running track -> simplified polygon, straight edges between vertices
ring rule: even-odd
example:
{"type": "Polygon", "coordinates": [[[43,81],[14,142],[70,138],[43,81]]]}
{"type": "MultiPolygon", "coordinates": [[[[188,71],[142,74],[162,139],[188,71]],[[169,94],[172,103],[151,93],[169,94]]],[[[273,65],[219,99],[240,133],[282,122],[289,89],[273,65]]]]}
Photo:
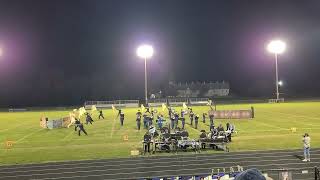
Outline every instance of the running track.
{"type": "Polygon", "coordinates": [[[8,166],[0,166],[0,180],[6,180],[17,179],[21,180],[28,179],[39,179],[44,180],[55,179],[59,180],[72,179],[93,179],[97,180],[104,179],[134,179],[152,177],[160,177],[184,175],[192,175],[211,174],[212,168],[221,170],[225,167],[227,172],[232,165],[236,171],[235,166],[240,165],[245,169],[254,167],[267,172],[272,177],[276,180],[278,176],[276,169],[284,168],[292,171],[294,180],[314,180],[314,167],[319,166],[320,158],[320,149],[313,149],[311,153],[312,157],[311,162],[302,162],[299,158],[301,155],[301,150],[281,151],[260,151],[242,152],[228,153],[206,154],[206,153],[182,155],[144,157],[115,159],[99,160],[75,161],[47,163],[39,164],[18,165],[8,166]],[[304,171],[309,173],[302,173],[304,171]]]}

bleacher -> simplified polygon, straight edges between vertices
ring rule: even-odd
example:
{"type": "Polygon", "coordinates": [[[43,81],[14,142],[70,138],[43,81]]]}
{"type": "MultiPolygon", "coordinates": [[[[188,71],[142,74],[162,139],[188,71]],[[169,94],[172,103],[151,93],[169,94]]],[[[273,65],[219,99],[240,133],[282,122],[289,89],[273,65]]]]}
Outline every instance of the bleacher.
{"type": "Polygon", "coordinates": [[[29,111],[27,109],[23,108],[11,108],[7,110],[10,112],[22,112],[29,111]]]}
{"type": "Polygon", "coordinates": [[[192,105],[208,105],[209,98],[189,98],[189,104],[192,105]]]}
{"type": "Polygon", "coordinates": [[[168,86],[166,92],[167,90],[169,96],[184,97],[205,97],[224,96],[228,96],[229,94],[230,87],[229,83],[224,81],[220,82],[200,82],[182,83],[180,82],[178,83],[171,81],[168,86]]]}
{"type": "MultiPolygon", "coordinates": [[[[148,103],[150,107],[157,107],[162,106],[162,104],[168,105],[171,106],[181,106],[185,103],[187,105],[195,105],[193,106],[202,105],[208,105],[209,99],[210,98],[197,98],[171,97],[172,98],[153,99],[149,99],[148,103]]],[[[139,100],[117,100],[113,101],[87,101],[83,104],[86,109],[90,109],[94,104],[97,108],[112,108],[112,105],[116,107],[122,108],[127,107],[139,107],[139,100]]]]}
{"type": "Polygon", "coordinates": [[[283,103],[284,102],[284,98],[280,98],[278,99],[269,99],[268,102],[271,103],[283,103]]]}
{"type": "Polygon", "coordinates": [[[86,101],[84,105],[85,108],[88,109],[89,109],[94,105],[98,108],[112,108],[112,106],[114,106],[118,108],[122,107],[139,107],[139,100],[115,100],[113,101],[86,101]]]}

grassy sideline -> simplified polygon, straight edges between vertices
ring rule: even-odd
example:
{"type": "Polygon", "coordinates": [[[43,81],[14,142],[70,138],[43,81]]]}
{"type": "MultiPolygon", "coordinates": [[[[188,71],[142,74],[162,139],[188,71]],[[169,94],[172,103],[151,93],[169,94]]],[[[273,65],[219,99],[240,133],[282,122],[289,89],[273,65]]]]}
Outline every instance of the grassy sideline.
{"type": "MultiPolygon", "coordinates": [[[[21,112],[0,112],[0,165],[57,161],[93,159],[125,157],[129,157],[130,150],[142,147],[141,142],[145,130],[136,131],[135,114],[138,108],[128,108],[123,110],[126,116],[124,127],[120,127],[119,119],[115,119],[115,117],[111,110],[104,110],[106,120],[97,120],[98,112],[93,115],[95,121],[93,125],[84,126],[90,136],[78,136],[73,127],[69,129],[65,128],[51,130],[39,128],[39,117],[44,114],[50,118],[59,118],[67,115],[70,110],[66,111],[43,111],[21,112]],[[15,141],[13,147],[9,149],[5,149],[4,142],[7,140],[15,141]],[[123,141],[123,137],[127,133],[129,137],[129,141],[123,141]]],[[[312,148],[320,147],[320,102],[291,102],[293,103],[269,104],[245,104],[223,105],[216,107],[219,109],[249,109],[251,105],[255,107],[255,118],[251,120],[216,120],[216,123],[223,123],[230,122],[236,125],[238,133],[233,139],[233,141],[230,145],[230,151],[261,150],[272,149],[296,149],[302,147],[301,141],[301,137],[304,132],[308,132],[312,139],[312,148]],[[293,134],[290,130],[291,127],[297,127],[297,132],[293,134]]],[[[205,125],[199,120],[199,128],[197,130],[188,125],[186,127],[191,137],[197,138],[201,129],[208,130],[208,119],[205,125]]],[[[193,108],[194,112],[200,114],[209,110],[209,107],[199,106],[193,108]]],[[[216,153],[213,151],[206,151],[206,153],[216,153]]],[[[177,107],[176,110],[180,111],[180,107],[177,107]]],[[[188,117],[185,122],[189,123],[188,117]]]]}

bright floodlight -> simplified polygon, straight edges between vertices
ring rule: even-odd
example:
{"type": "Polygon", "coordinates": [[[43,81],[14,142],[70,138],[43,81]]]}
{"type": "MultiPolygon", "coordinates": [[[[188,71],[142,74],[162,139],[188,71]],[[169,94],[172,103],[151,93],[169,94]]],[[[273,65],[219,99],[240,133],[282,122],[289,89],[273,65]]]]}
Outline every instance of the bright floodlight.
{"type": "Polygon", "coordinates": [[[286,44],[283,41],[279,40],[274,40],[270,42],[267,47],[267,50],[272,53],[279,54],[283,53],[284,52],[286,48],[286,44]]]}
{"type": "Polygon", "coordinates": [[[281,82],[280,80],[278,83],[279,86],[282,86],[283,84],[282,80],[281,82]]]}
{"type": "Polygon", "coordinates": [[[138,47],[137,52],[136,52],[139,57],[147,59],[148,58],[152,57],[153,53],[153,49],[152,46],[148,45],[142,45],[138,47]]]}

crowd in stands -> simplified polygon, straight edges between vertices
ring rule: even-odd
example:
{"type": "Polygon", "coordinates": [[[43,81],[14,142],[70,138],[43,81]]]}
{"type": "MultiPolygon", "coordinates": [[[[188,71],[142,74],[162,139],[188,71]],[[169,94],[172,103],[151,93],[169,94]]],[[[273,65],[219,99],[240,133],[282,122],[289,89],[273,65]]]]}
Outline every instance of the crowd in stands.
{"type": "Polygon", "coordinates": [[[251,168],[244,171],[239,172],[235,172],[225,173],[223,172],[212,175],[207,175],[187,176],[169,177],[159,178],[141,179],[142,180],[273,180],[272,178],[268,176],[269,175],[265,173],[261,173],[258,169],[255,168],[251,168]]]}

